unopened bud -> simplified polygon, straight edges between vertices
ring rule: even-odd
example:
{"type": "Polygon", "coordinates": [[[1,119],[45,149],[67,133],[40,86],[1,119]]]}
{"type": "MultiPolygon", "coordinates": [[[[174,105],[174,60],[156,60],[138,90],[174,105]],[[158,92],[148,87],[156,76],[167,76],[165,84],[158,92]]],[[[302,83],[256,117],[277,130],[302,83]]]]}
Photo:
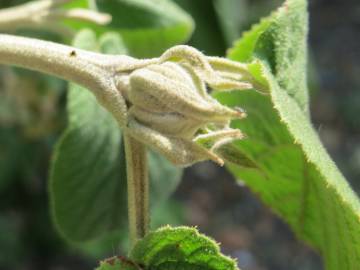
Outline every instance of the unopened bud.
{"type": "Polygon", "coordinates": [[[238,129],[231,129],[229,126],[231,119],[245,118],[246,114],[240,107],[230,108],[222,105],[207,92],[207,87],[217,90],[252,89],[252,84],[242,78],[249,76],[245,66],[220,58],[208,58],[198,51],[188,46],[177,46],[167,51],[156,61],[152,61],[151,64],[136,68],[120,79],[118,84],[129,104],[129,123],[127,127],[128,133],[144,143],[158,150],[174,163],[180,165],[190,165],[196,162],[209,159],[223,165],[223,159],[216,154],[216,150],[223,145],[239,139],[243,139],[244,135],[238,129]]]}

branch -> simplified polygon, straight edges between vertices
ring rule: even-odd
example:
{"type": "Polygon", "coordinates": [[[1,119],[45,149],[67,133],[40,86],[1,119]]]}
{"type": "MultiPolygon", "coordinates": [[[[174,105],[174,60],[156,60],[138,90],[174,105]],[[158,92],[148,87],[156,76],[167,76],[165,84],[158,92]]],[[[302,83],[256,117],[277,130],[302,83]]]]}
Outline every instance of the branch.
{"type": "Polygon", "coordinates": [[[72,19],[96,23],[101,25],[109,23],[111,21],[111,17],[109,14],[101,13],[92,10],[77,8],[67,10],[62,8],[61,6],[69,2],[69,0],[37,0],[21,5],[0,10],[0,29],[4,31],[15,30],[19,28],[38,28],[40,27],[59,31],[60,32],[69,32],[71,31],[57,21],[64,19],[72,19]]]}
{"type": "Polygon", "coordinates": [[[117,88],[116,83],[116,70],[124,68],[138,61],[142,61],[126,56],[114,56],[91,52],[64,45],[51,42],[28,38],[0,34],[0,64],[12,65],[38,71],[56,76],[63,79],[74,82],[92,91],[100,103],[106,107],[114,116],[122,127],[125,125],[125,119],[127,112],[127,108],[124,100],[117,88]]]}
{"type": "Polygon", "coordinates": [[[13,65],[39,71],[57,76],[58,77],[81,84],[90,89],[97,89],[102,80],[99,81],[100,78],[106,75],[100,67],[94,63],[94,59],[101,57],[100,55],[73,48],[69,46],[61,45],[56,43],[27,38],[5,35],[0,34],[0,63],[9,65],[13,65]]]}
{"type": "MultiPolygon", "coordinates": [[[[126,127],[128,110],[119,85],[118,76],[122,76],[133,69],[141,67],[158,60],[139,60],[126,56],[106,55],[87,51],[51,42],[28,38],[0,34],[0,64],[12,65],[38,71],[56,76],[79,84],[92,91],[102,105],[111,112],[118,122],[121,127],[126,127]]],[[[139,239],[145,236],[149,226],[148,185],[146,154],[146,150],[144,145],[126,134],[124,136],[127,167],[128,191],[130,236],[133,244],[139,239]]]]}

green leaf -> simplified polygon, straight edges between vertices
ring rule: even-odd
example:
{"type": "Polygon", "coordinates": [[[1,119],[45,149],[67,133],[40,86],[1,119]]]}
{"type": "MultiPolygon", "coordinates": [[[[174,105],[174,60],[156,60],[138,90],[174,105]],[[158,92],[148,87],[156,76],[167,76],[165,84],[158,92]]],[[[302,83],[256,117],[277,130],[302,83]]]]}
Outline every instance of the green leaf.
{"type": "Polygon", "coordinates": [[[244,33],[242,38],[235,42],[234,48],[229,49],[227,56],[232,59],[242,62],[250,62],[254,57],[254,50],[259,38],[269,27],[272,21],[272,17],[267,18],[263,18],[259,24],[254,25],[250,31],[244,33]],[[241,48],[241,51],[236,48],[241,48]]]}
{"type": "Polygon", "coordinates": [[[100,266],[97,270],[110,270],[114,269],[124,270],[141,269],[148,270],[152,269],[161,270],[191,269],[198,270],[238,270],[235,260],[221,254],[218,244],[211,239],[199,233],[195,228],[183,227],[176,227],[174,228],[167,226],[150,233],[142,239],[137,242],[130,254],[130,260],[119,257],[111,258],[102,262],[100,266]],[[113,265],[117,264],[118,268],[113,265]],[[123,266],[126,262],[126,267],[123,266]]]}
{"type": "MultiPolygon", "coordinates": [[[[127,226],[127,206],[125,158],[120,129],[111,115],[97,103],[94,96],[87,90],[75,84],[70,84],[67,109],[69,116],[69,125],[56,147],[51,170],[50,196],[54,220],[60,232],[71,241],[80,242],[101,238],[117,232],[125,234],[127,226]]],[[[165,159],[154,153],[149,153],[149,160],[151,197],[156,199],[152,206],[162,203],[174,189],[180,178],[181,172],[169,164],[165,159]]],[[[118,34],[108,33],[102,36],[98,43],[94,33],[88,29],[79,33],[74,42],[75,46],[91,50],[99,48],[112,53],[124,53],[124,47],[118,34]]]]}
{"type": "Polygon", "coordinates": [[[269,95],[260,95],[254,92],[239,92],[225,93],[216,95],[222,102],[230,106],[242,106],[248,113],[248,119],[234,122],[234,126],[242,130],[248,135],[248,139],[235,144],[239,149],[257,163],[263,173],[230,165],[230,169],[237,178],[245,182],[268,205],[278,214],[287,221],[299,238],[307,242],[323,255],[328,270],[345,269],[357,270],[360,262],[360,205],[359,200],[326,152],[310,122],[307,111],[308,103],[305,71],[307,22],[306,0],[288,0],[280,9],[244,35],[231,51],[229,55],[232,59],[246,61],[260,59],[259,68],[253,70],[257,77],[262,76],[269,88],[269,95]]]}
{"type": "MultiPolygon", "coordinates": [[[[52,164],[50,190],[54,219],[60,231],[71,240],[78,241],[85,240],[100,236],[108,230],[112,230],[126,225],[126,179],[125,164],[121,139],[120,131],[116,123],[106,110],[98,105],[96,99],[89,91],[75,84],[70,84],[68,99],[68,105],[69,125],[59,142],[56,148],[52,164]]],[[[95,35],[90,31],[82,31],[75,40],[74,45],[81,48],[90,49],[96,49],[98,45],[95,35]]]]}
{"type": "Polygon", "coordinates": [[[111,23],[105,28],[109,31],[118,31],[122,36],[126,45],[129,49],[130,54],[139,57],[150,57],[157,56],[171,46],[185,42],[190,36],[193,30],[194,26],[192,18],[174,3],[168,0],[115,0],[111,1],[103,0],[98,0],[97,4],[99,11],[111,14],[113,18],[111,23]]]}
{"type": "Polygon", "coordinates": [[[278,11],[269,17],[264,19],[242,38],[229,53],[228,57],[235,60],[242,61],[247,61],[256,58],[263,60],[271,69],[279,85],[288,92],[289,95],[297,102],[299,106],[304,112],[308,113],[308,93],[306,83],[306,71],[305,67],[307,58],[307,48],[306,44],[307,40],[308,24],[306,6],[306,0],[291,0],[286,2],[278,11]]]}

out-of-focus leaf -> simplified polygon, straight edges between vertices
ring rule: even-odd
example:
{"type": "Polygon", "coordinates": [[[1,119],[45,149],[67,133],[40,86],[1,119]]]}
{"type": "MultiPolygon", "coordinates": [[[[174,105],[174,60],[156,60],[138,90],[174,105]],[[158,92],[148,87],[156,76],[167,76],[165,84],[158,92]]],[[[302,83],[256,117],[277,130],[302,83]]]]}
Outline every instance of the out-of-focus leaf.
{"type": "Polygon", "coordinates": [[[190,36],[194,28],[194,24],[191,17],[170,0],[115,0],[111,1],[103,0],[98,0],[97,5],[99,11],[111,14],[113,18],[111,23],[106,28],[107,31],[117,31],[121,34],[128,49],[130,54],[139,57],[148,57],[157,56],[171,46],[185,42],[190,36]]]}
{"type": "Polygon", "coordinates": [[[216,13],[226,41],[227,45],[231,45],[241,34],[242,27],[248,19],[247,12],[248,14],[248,7],[249,3],[245,0],[225,0],[227,1],[219,0],[213,0],[214,5],[216,13]]]}
{"type": "MultiPolygon", "coordinates": [[[[98,105],[93,95],[85,89],[75,84],[70,84],[68,99],[69,126],[56,147],[52,164],[51,175],[50,192],[54,219],[60,231],[68,238],[75,241],[82,241],[102,236],[105,232],[126,226],[126,179],[125,164],[120,132],[119,128],[107,111],[98,105]]],[[[98,45],[95,35],[89,31],[84,31],[79,33],[74,42],[75,46],[88,49],[96,49],[98,45]]]]}
{"type": "Polygon", "coordinates": [[[170,47],[187,41],[192,33],[194,28],[194,23],[191,17],[174,3],[169,0],[115,0],[111,1],[105,0],[75,0],[65,5],[65,9],[78,8],[87,8],[112,15],[112,21],[106,25],[97,25],[92,23],[76,20],[63,20],[64,24],[76,31],[90,26],[99,36],[106,32],[116,32],[121,34],[130,55],[138,57],[154,57],[159,55],[170,47]]]}

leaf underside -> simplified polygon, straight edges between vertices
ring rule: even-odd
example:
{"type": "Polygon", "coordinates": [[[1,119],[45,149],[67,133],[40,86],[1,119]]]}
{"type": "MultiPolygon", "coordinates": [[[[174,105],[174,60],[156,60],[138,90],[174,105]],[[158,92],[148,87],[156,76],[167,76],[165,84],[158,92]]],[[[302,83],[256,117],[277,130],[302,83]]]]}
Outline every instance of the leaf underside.
{"type": "Polygon", "coordinates": [[[229,52],[229,58],[243,62],[257,61],[254,65],[259,65],[253,75],[264,78],[269,89],[269,95],[260,95],[254,92],[235,92],[217,94],[216,96],[221,102],[230,106],[242,106],[248,113],[248,119],[233,122],[233,126],[239,128],[248,135],[248,139],[234,144],[240,151],[256,162],[261,171],[242,168],[232,164],[228,166],[232,173],[247,184],[269,206],[287,222],[298,236],[316,249],[323,255],[326,267],[331,270],[346,269],[352,270],[359,269],[360,261],[360,202],[325,150],[311,124],[308,111],[308,93],[306,85],[306,62],[307,54],[306,43],[308,27],[307,18],[307,6],[305,0],[288,0],[278,10],[255,26],[240,39],[229,52]]]}

